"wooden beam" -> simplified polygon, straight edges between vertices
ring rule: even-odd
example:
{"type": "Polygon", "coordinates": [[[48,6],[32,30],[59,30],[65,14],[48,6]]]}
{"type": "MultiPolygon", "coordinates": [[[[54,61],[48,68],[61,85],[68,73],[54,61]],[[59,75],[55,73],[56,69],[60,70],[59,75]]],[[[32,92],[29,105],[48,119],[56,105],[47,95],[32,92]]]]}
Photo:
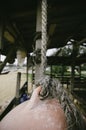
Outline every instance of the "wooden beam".
{"type": "Polygon", "coordinates": [[[10,42],[10,43],[14,43],[15,41],[15,39],[11,33],[7,31],[5,31],[4,34],[4,38],[10,42]]]}
{"type": "Polygon", "coordinates": [[[78,57],[77,59],[77,57],[74,59],[72,57],[68,57],[60,56],[61,57],[57,56],[50,56],[52,57],[47,57],[47,64],[50,65],[62,65],[60,64],[71,66],[69,65],[73,65],[72,64],[73,59],[75,62],[75,65],[79,65],[85,63],[86,63],[86,57],[78,57]]]}
{"type": "Polygon", "coordinates": [[[14,29],[17,35],[17,40],[20,41],[22,47],[24,47],[25,42],[23,36],[21,32],[21,30],[19,30],[19,29],[16,24],[16,23],[11,24],[13,25],[13,29],[14,29]]]}
{"type": "Polygon", "coordinates": [[[6,31],[7,29],[9,33],[10,32],[13,36],[15,38],[17,38],[17,35],[11,24],[12,23],[8,23],[6,26],[6,31]]]}
{"type": "Polygon", "coordinates": [[[34,9],[33,11],[31,10],[27,11],[23,11],[15,13],[11,13],[13,14],[9,17],[12,19],[14,19],[19,18],[17,19],[21,18],[25,18],[24,17],[28,18],[30,16],[35,16],[36,15],[34,9]]]}

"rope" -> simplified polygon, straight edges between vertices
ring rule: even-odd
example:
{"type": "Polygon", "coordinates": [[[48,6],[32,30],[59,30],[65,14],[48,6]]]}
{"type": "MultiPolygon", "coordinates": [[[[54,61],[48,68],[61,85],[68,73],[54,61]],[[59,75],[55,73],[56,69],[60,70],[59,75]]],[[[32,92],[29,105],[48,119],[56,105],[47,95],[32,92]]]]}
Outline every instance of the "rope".
{"type": "Polygon", "coordinates": [[[55,98],[59,99],[60,102],[65,113],[67,120],[68,126],[68,130],[71,130],[77,126],[77,128],[80,128],[81,122],[80,122],[82,118],[80,116],[80,115],[75,106],[71,101],[68,96],[68,95],[61,85],[60,86],[60,82],[56,79],[56,80],[52,78],[45,76],[44,77],[44,73],[46,68],[46,56],[47,40],[47,0],[42,0],[42,39],[41,54],[41,70],[40,70],[43,75],[41,75],[43,76],[39,78],[41,78],[36,85],[38,86],[41,85],[42,89],[40,93],[40,99],[44,100],[46,98],[55,98]],[[81,119],[78,121],[78,120],[80,117],[81,119]]]}
{"type": "Polygon", "coordinates": [[[44,73],[46,68],[46,55],[47,41],[47,0],[42,0],[42,40],[41,53],[41,67],[42,67],[41,71],[44,77],[44,73]]]}
{"type": "Polygon", "coordinates": [[[40,99],[43,100],[47,99],[56,98],[58,99],[63,109],[66,116],[67,122],[68,125],[67,130],[75,130],[75,128],[79,130],[80,130],[84,127],[85,123],[83,118],[81,114],[74,104],[73,103],[70,98],[67,91],[63,88],[59,81],[59,80],[52,78],[48,77],[50,76],[46,76],[43,78],[39,79],[38,83],[35,85],[37,86],[41,85],[42,89],[40,93],[40,99]]]}

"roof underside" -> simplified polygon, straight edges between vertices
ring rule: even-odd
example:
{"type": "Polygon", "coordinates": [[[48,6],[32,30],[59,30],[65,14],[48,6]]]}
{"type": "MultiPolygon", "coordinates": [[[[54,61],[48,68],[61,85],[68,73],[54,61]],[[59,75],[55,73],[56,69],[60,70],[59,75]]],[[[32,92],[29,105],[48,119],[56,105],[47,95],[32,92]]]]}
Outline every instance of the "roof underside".
{"type": "MultiPolygon", "coordinates": [[[[7,54],[12,46],[15,45],[17,48],[22,47],[28,51],[29,52],[31,52],[33,50],[34,38],[36,34],[36,23],[37,5],[37,0],[30,0],[32,1],[26,0],[22,1],[18,0],[12,1],[13,0],[6,1],[2,0],[0,4],[0,12],[1,20],[3,24],[3,31],[2,48],[2,52],[0,53],[7,55],[7,54]]],[[[49,39],[48,48],[56,48],[64,46],[70,39],[75,39],[77,42],[82,40],[86,38],[86,9],[85,2],[81,0],[70,0],[72,1],[66,0],[48,0],[48,33],[49,39]]]]}

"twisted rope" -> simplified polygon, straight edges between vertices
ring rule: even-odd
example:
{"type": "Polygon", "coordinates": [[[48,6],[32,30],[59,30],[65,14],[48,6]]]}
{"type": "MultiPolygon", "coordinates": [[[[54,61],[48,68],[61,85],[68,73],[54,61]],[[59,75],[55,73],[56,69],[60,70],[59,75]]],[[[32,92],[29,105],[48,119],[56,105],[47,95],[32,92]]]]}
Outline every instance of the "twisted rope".
{"type": "Polygon", "coordinates": [[[75,106],[69,98],[68,94],[67,93],[60,84],[60,82],[56,79],[57,80],[53,79],[52,79],[49,77],[44,76],[44,74],[46,67],[46,56],[47,40],[47,0],[42,0],[42,39],[41,54],[41,70],[40,70],[42,74],[43,74],[41,78],[37,83],[36,85],[38,86],[41,85],[42,89],[42,91],[40,93],[40,97],[43,101],[46,98],[55,98],[59,99],[60,102],[65,113],[67,120],[68,126],[68,130],[75,130],[77,126],[77,128],[81,128],[77,130],[79,130],[83,127],[80,126],[82,125],[81,121],[82,117],[81,116],[77,110],[75,106]]]}
{"type": "Polygon", "coordinates": [[[81,130],[85,130],[84,127],[85,123],[81,114],[74,104],[73,103],[69,97],[69,95],[67,91],[63,88],[59,81],[59,80],[52,78],[48,77],[50,76],[45,76],[44,78],[42,77],[38,82],[36,85],[39,86],[39,84],[42,88],[42,91],[40,93],[40,99],[44,100],[44,99],[48,98],[46,99],[56,98],[58,99],[65,113],[68,125],[68,126],[67,130],[78,130],[76,129],[80,130],[83,129],[81,130]]]}
{"type": "Polygon", "coordinates": [[[42,70],[41,71],[43,75],[44,75],[44,74],[46,67],[46,55],[47,41],[47,0],[42,0],[42,40],[41,53],[41,62],[42,70]]]}

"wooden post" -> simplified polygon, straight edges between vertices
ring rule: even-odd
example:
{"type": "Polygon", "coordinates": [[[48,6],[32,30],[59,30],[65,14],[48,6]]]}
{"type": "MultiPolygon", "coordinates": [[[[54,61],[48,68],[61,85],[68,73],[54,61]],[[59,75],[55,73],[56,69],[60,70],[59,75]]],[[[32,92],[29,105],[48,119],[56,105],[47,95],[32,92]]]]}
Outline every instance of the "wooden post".
{"type": "Polygon", "coordinates": [[[71,70],[71,83],[70,92],[72,92],[74,87],[74,82],[75,74],[75,70],[74,72],[75,67],[74,63],[72,63],[71,70]]]}
{"type": "Polygon", "coordinates": [[[29,62],[28,64],[29,60],[28,62],[29,57],[27,52],[27,62],[26,71],[26,75],[27,87],[27,94],[28,92],[28,86],[29,88],[28,83],[28,66],[29,62]]]}
{"type": "Polygon", "coordinates": [[[64,67],[62,63],[61,75],[62,85],[63,87],[64,84],[64,67]]]}
{"type": "MultiPolygon", "coordinates": [[[[41,22],[41,4],[40,0],[38,0],[38,4],[37,13],[37,19],[36,28],[36,32],[41,32],[42,23],[41,22]]],[[[35,69],[35,85],[40,78],[41,76],[41,70],[40,72],[41,68],[41,64],[39,63],[40,64],[36,64],[35,69]]],[[[41,49],[41,39],[42,38],[36,40],[36,50],[39,49],[41,49]]]]}
{"type": "Polygon", "coordinates": [[[0,51],[2,48],[2,41],[3,29],[3,23],[1,18],[0,21],[0,51]]]}
{"type": "Polygon", "coordinates": [[[52,79],[52,73],[53,69],[52,71],[53,67],[51,64],[50,69],[50,76],[52,79]]]}
{"type": "Polygon", "coordinates": [[[74,70],[75,68],[75,60],[78,53],[78,49],[79,49],[75,41],[73,44],[72,59],[71,70],[71,86],[70,91],[72,91],[74,87],[75,72],[74,70]]]}
{"type": "Polygon", "coordinates": [[[2,17],[0,20],[0,62],[1,60],[1,54],[2,46],[2,42],[3,30],[3,26],[2,17]]]}
{"type": "Polygon", "coordinates": [[[17,77],[16,90],[16,97],[15,95],[16,99],[16,105],[20,104],[19,103],[19,96],[20,98],[19,92],[20,88],[21,76],[21,72],[19,72],[17,73],[17,77]]]}
{"type": "Polygon", "coordinates": [[[34,77],[34,66],[32,64],[32,86],[33,88],[34,80],[35,80],[34,77]]]}
{"type": "Polygon", "coordinates": [[[81,80],[81,65],[79,65],[79,74],[81,80]]]}

